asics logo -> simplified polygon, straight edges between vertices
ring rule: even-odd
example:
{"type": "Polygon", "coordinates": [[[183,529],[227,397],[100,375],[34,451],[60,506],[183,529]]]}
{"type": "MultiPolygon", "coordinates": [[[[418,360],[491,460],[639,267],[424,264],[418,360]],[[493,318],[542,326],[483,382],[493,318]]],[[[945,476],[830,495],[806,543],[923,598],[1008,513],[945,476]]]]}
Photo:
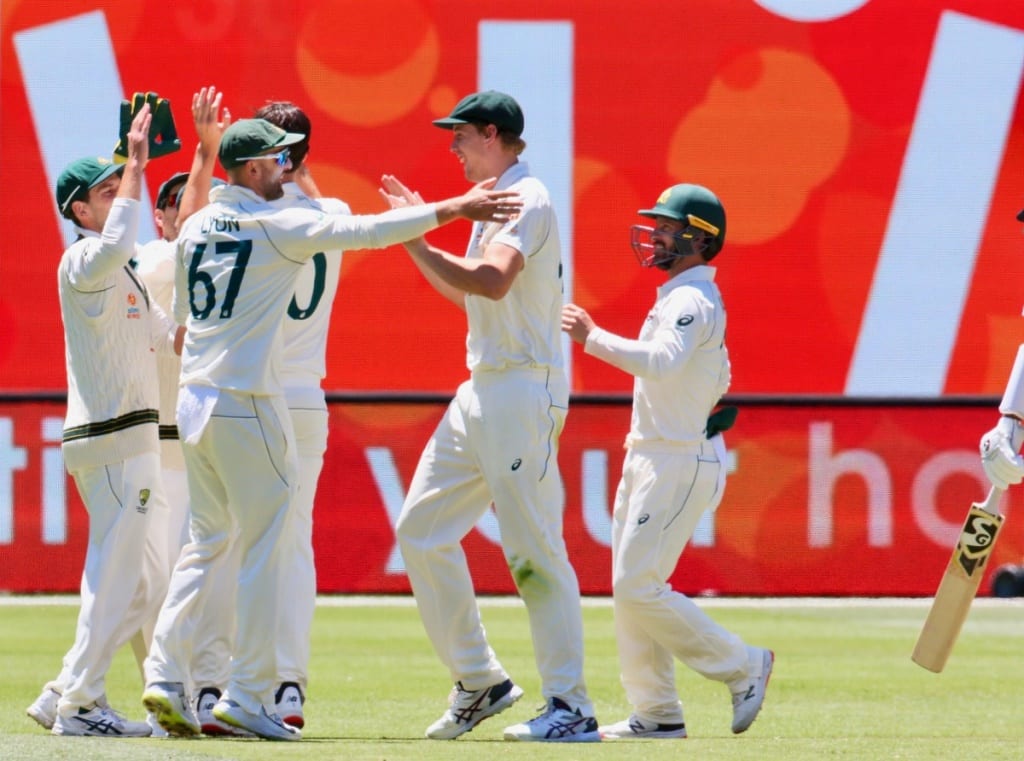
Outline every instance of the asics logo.
{"type": "Polygon", "coordinates": [[[513,471],[517,471],[521,465],[522,463],[521,459],[520,458],[516,458],[513,462],[511,466],[511,470],[513,471]]]}
{"type": "Polygon", "coordinates": [[[87,727],[91,732],[106,735],[121,735],[122,733],[120,729],[115,722],[105,719],[93,720],[77,716],[74,719],[87,727]]]}
{"type": "Polygon", "coordinates": [[[650,515],[645,513],[639,517],[637,521],[638,525],[642,525],[646,523],[649,519],[650,515]]]}
{"type": "Polygon", "coordinates": [[[552,738],[566,737],[576,734],[578,729],[589,720],[583,717],[579,717],[572,720],[553,723],[547,732],[545,737],[552,738]]]}
{"type": "Polygon", "coordinates": [[[487,697],[487,691],[481,691],[481,694],[471,703],[462,708],[452,711],[452,715],[458,723],[472,723],[475,716],[483,710],[483,705],[484,701],[487,697]]]}

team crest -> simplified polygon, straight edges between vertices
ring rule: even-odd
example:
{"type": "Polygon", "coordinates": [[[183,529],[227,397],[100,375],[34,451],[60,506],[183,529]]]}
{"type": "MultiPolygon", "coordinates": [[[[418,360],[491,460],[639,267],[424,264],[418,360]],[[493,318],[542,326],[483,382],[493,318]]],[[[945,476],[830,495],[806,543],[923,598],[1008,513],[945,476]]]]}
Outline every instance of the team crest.
{"type": "Polygon", "coordinates": [[[136,511],[141,514],[146,514],[148,509],[147,504],[151,495],[151,490],[147,488],[139,490],[139,498],[137,508],[136,506],[136,511]]]}

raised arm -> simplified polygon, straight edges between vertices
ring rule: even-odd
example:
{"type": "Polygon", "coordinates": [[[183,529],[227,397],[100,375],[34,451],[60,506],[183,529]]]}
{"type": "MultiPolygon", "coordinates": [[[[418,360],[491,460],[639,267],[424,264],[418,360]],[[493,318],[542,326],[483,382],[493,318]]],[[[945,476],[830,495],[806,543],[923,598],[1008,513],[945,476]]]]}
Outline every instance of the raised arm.
{"type": "Polygon", "coordinates": [[[211,86],[202,88],[193,96],[192,107],[193,120],[198,138],[196,150],[187,181],[180,198],[178,221],[179,226],[192,214],[207,205],[221,137],[224,131],[231,124],[231,115],[227,108],[221,108],[223,94],[211,86]]]}

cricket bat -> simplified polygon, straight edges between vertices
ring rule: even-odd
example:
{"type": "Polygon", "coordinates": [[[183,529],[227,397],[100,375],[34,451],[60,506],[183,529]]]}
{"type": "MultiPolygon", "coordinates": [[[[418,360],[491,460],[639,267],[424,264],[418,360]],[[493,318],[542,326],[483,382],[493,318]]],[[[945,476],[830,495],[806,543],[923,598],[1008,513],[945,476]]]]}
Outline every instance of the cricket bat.
{"type": "Polygon", "coordinates": [[[1004,490],[992,487],[985,501],[972,504],[954,551],[936,593],[912,654],[912,660],[924,668],[937,673],[942,671],[960,632],[985,571],[1004,518],[998,511],[998,504],[1004,490]]]}

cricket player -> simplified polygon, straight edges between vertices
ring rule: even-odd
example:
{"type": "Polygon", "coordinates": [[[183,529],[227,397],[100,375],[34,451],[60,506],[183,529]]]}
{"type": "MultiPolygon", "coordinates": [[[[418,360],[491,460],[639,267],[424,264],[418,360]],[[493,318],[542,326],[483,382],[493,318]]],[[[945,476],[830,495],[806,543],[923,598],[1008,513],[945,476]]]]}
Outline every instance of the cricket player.
{"type": "Polygon", "coordinates": [[[612,543],[613,598],[622,683],[634,713],[627,719],[600,728],[602,738],[685,738],[687,734],[675,680],[675,657],[705,677],[727,684],[733,700],[732,732],[745,732],[759,713],[775,657],[770,650],[749,646],[709,618],[697,605],[666,583],[704,511],[716,509],[724,491],[726,452],[722,434],[711,429],[709,415],[730,384],[730,366],[725,342],[726,314],[710,261],[723,249],[727,216],[720,200],[710,191],[698,185],[678,184],[664,191],[653,208],[638,211],[655,225],[632,227],[632,247],[643,266],[661,268],[667,278],[635,341],[599,329],[586,311],[572,303],[562,309],[562,328],[591,355],[635,376],[631,426],[626,441],[626,454],[613,508],[612,543]]]}
{"type": "Polygon", "coordinates": [[[136,250],[143,171],[149,155],[150,106],[141,106],[127,133],[128,160],[121,166],[100,158],[84,158],[67,165],[57,180],[56,201],[61,214],[73,222],[79,237],[64,253],[57,271],[66,349],[68,404],[62,443],[63,458],[89,514],[89,534],[75,643],[65,656],[62,673],[27,710],[30,716],[45,726],[50,722],[53,734],[110,737],[143,737],[152,734],[148,724],[130,721],[108,706],[104,680],[114,655],[157,610],[167,587],[168,569],[158,563],[150,525],[155,513],[167,512],[160,471],[156,351],[172,352],[180,336],[166,315],[162,313],[131,266],[136,250]]]}
{"type": "MultiPolygon", "coordinates": [[[[487,641],[461,541],[493,502],[506,559],[528,612],[545,707],[535,719],[505,729],[507,740],[576,742],[599,741],[598,726],[584,681],[582,621],[578,581],[567,554],[562,532],[564,493],[558,463],[558,443],[567,412],[569,394],[558,327],[563,288],[557,222],[547,190],[522,161],[524,117],[518,102],[506,93],[487,91],[465,96],[447,117],[433,123],[452,132],[451,147],[471,182],[499,175],[498,187],[517,191],[525,202],[521,213],[505,224],[474,224],[465,258],[437,249],[420,237],[405,244],[416,265],[435,289],[467,313],[467,363],[471,377],[461,385],[421,456],[395,530],[425,630],[454,684],[446,712],[425,731],[428,738],[453,740],[508,707],[522,696],[487,641]]],[[[407,190],[396,194],[415,204],[419,197],[407,190]]]]}
{"type": "MultiPolygon", "coordinates": [[[[1000,418],[995,427],[982,436],[980,443],[982,464],[986,474],[993,486],[1005,491],[1010,485],[1020,484],[1024,478],[1024,458],[1020,454],[1024,437],[1024,343],[1018,349],[1017,355],[999,407],[1000,418]]],[[[1024,209],[1015,218],[1024,224],[1024,209]]]]}
{"type": "MultiPolygon", "coordinates": [[[[281,611],[277,645],[278,676],[274,694],[276,710],[284,722],[303,729],[310,650],[310,639],[317,591],[313,546],[313,508],[328,438],[328,409],[321,383],[326,374],[326,348],[332,308],[338,288],[343,251],[317,252],[301,270],[283,325],[282,379],[285,397],[295,433],[299,466],[298,483],[288,529],[290,537],[282,547],[281,611]]],[[[277,100],[262,107],[254,114],[286,130],[307,135],[290,149],[291,169],[284,174],[283,197],[274,204],[320,210],[332,214],[352,214],[348,205],[340,200],[322,197],[306,165],[312,126],[304,111],[292,103],[277,100]]]]}
{"type": "Polygon", "coordinates": [[[236,635],[227,687],[212,713],[222,721],[267,739],[296,740],[302,735],[273,712],[273,687],[277,676],[275,647],[267,647],[267,633],[278,630],[281,545],[297,483],[296,446],[281,383],[282,323],[302,266],[317,253],[348,248],[380,248],[415,237],[456,218],[505,220],[521,206],[510,192],[487,190],[495,181],[480,183],[467,194],[414,209],[401,209],[370,217],[325,214],[322,210],[271,204],[283,196],[282,175],[290,167],[289,148],[306,136],[288,132],[262,119],[243,119],[232,124],[222,134],[217,155],[230,183],[210,191],[210,204],[185,220],[178,238],[174,315],[186,328],[177,416],[186,464],[191,501],[190,538],[175,568],[167,598],[159,616],[149,659],[143,702],[171,735],[195,735],[201,731],[185,688],[191,662],[190,647],[207,590],[207,578],[231,541],[240,552],[236,635]]]}
{"type": "MultiPolygon", "coordinates": [[[[318,253],[301,269],[283,324],[282,378],[285,396],[295,432],[299,467],[299,480],[283,547],[280,629],[278,633],[278,680],[274,691],[276,711],[284,723],[303,729],[310,647],[309,643],[316,596],[316,578],[312,540],[312,519],[316,490],[328,438],[328,411],[321,382],[326,373],[326,345],[331,312],[340,276],[342,252],[318,253]]],[[[283,175],[283,196],[273,203],[279,206],[297,205],[337,214],[351,214],[348,205],[338,200],[323,198],[306,166],[312,123],[302,109],[288,101],[271,101],[254,113],[287,131],[306,135],[305,139],[289,147],[291,166],[283,175]]],[[[219,721],[212,713],[227,678],[210,680],[207,675],[221,671],[206,664],[222,654],[222,643],[230,642],[234,631],[234,620],[213,612],[215,605],[205,607],[207,623],[201,636],[206,652],[197,652],[193,669],[193,687],[197,716],[204,734],[234,734],[236,729],[219,721]]],[[[204,88],[194,109],[197,130],[201,135],[214,134],[215,124],[198,107],[215,95],[204,88]]],[[[212,174],[212,163],[196,167],[201,177],[212,174]]],[[[235,591],[233,582],[218,590],[219,597],[235,591]]],[[[202,196],[211,189],[201,182],[195,184],[202,196]]],[[[238,563],[233,552],[226,562],[230,569],[238,563]]],[[[226,669],[229,656],[224,653],[220,664],[226,669]]],[[[234,577],[238,572],[217,575],[234,577]]]]}

